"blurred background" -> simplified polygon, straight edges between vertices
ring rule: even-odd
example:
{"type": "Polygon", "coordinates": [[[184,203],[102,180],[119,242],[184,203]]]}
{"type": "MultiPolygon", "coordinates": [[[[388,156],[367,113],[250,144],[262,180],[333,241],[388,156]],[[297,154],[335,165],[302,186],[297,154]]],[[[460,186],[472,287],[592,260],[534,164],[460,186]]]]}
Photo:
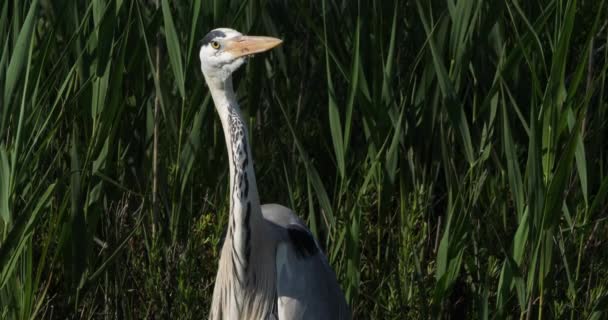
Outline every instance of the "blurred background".
{"type": "Polygon", "coordinates": [[[253,58],[235,75],[235,87],[249,127],[262,202],[277,202],[293,208],[308,224],[323,246],[357,319],[605,319],[608,308],[608,153],[608,5],[602,0],[466,1],[444,0],[243,0],[146,1],[142,0],[0,0],[0,319],[200,319],[207,316],[227,212],[228,167],[222,130],[200,71],[197,43],[213,27],[230,27],[247,34],[284,38],[282,47],[253,58]]]}

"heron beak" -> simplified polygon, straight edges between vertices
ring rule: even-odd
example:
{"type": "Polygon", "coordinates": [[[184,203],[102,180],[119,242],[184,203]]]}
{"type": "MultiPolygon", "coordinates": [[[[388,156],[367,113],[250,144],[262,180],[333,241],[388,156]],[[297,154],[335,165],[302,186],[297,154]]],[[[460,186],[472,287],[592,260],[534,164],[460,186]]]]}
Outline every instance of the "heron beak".
{"type": "Polygon", "coordinates": [[[281,44],[283,40],[271,37],[255,36],[239,36],[227,42],[225,51],[229,52],[236,58],[251,55],[262,52],[267,51],[281,44]]]}

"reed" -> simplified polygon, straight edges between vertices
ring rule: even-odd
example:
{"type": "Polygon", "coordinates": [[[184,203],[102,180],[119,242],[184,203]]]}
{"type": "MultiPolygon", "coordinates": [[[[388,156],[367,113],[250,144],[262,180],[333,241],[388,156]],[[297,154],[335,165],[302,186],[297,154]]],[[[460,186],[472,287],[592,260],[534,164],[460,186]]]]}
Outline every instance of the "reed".
{"type": "Polygon", "coordinates": [[[208,311],[218,257],[218,248],[227,217],[228,168],[221,128],[200,71],[196,43],[208,30],[224,25],[247,33],[282,37],[285,45],[249,61],[235,80],[249,126],[262,202],[285,203],[305,219],[322,244],[358,319],[603,319],[608,311],[608,205],[608,143],[608,5],[604,0],[466,1],[377,0],[361,1],[249,0],[137,1],[109,0],[72,1],[2,0],[0,12],[0,319],[140,319],[144,318],[201,319],[208,311]]]}

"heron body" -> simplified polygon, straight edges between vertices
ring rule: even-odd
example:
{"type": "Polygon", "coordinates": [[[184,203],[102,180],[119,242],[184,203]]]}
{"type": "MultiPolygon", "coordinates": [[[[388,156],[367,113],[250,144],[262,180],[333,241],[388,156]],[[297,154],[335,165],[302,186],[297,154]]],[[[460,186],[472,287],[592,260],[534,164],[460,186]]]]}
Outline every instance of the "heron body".
{"type": "Polygon", "coordinates": [[[231,75],[245,62],[245,58],[255,53],[266,51],[280,44],[281,40],[268,37],[255,37],[245,36],[234,30],[222,28],[211,31],[200,41],[200,52],[201,68],[210,91],[223,128],[228,154],[230,178],[230,212],[226,237],[221,252],[209,319],[277,319],[281,320],[304,319],[350,319],[350,311],[334,274],[316,241],[302,220],[289,209],[277,204],[260,205],[253,164],[252,152],[247,137],[247,126],[241,114],[233,88],[231,75]]]}

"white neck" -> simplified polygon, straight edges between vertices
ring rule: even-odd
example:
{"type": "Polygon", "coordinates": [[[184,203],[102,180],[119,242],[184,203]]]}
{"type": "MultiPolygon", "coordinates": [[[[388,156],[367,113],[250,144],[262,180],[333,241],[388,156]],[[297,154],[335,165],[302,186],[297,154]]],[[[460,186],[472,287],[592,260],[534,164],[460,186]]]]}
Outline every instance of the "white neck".
{"type": "Polygon", "coordinates": [[[259,227],[261,219],[260,204],[253,164],[252,150],[247,137],[248,132],[246,124],[242,117],[233,89],[231,76],[224,81],[216,80],[205,76],[208,85],[222,124],[227,148],[230,174],[230,213],[228,230],[225,245],[231,245],[234,256],[242,268],[236,265],[239,278],[244,281],[250,258],[252,231],[259,227]]]}

